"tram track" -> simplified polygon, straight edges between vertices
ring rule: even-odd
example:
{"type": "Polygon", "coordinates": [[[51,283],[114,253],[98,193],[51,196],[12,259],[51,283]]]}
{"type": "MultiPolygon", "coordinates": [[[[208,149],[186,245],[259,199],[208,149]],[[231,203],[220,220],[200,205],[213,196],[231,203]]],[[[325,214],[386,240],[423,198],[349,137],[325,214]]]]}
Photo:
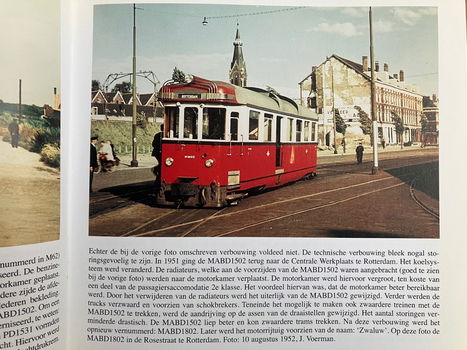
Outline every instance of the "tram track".
{"type": "MultiPolygon", "coordinates": [[[[327,230],[337,230],[345,233],[346,227],[356,232],[366,227],[377,235],[397,236],[399,231],[403,237],[409,237],[412,230],[409,224],[403,232],[396,220],[411,220],[410,216],[419,220],[424,225],[419,228],[419,235],[424,234],[426,225],[430,226],[430,237],[436,237],[439,233],[439,216],[436,212],[438,198],[425,191],[432,183],[422,185],[426,179],[424,167],[436,162],[424,158],[416,159],[389,160],[381,162],[385,170],[375,177],[368,177],[368,164],[362,166],[353,163],[325,164],[321,166],[318,177],[312,180],[300,181],[244,199],[239,206],[217,208],[189,208],[159,207],[152,204],[153,198],[151,186],[147,185],[135,189],[130,186],[105,193],[105,197],[92,198],[90,204],[100,208],[91,217],[91,227],[102,227],[94,235],[108,235],[105,225],[120,221],[118,232],[114,232],[113,236],[130,237],[223,237],[282,236],[281,231],[299,237],[315,235],[316,229],[319,236],[326,236],[327,230]],[[373,202],[388,211],[389,219],[379,216],[376,226],[360,215],[359,222],[354,225],[347,226],[324,219],[332,213],[340,213],[359,204],[373,202]],[[414,203],[407,212],[398,210],[402,204],[399,199],[402,195],[407,206],[409,200],[414,203]],[[398,219],[391,219],[391,207],[395,213],[398,219]],[[109,209],[104,207],[110,203],[109,209]]],[[[434,166],[431,174],[437,174],[434,166]]],[[[373,211],[372,205],[366,207],[373,211]]]]}
{"type": "MultiPolygon", "coordinates": [[[[230,212],[224,213],[231,207],[226,207],[211,214],[205,217],[191,221],[183,222],[143,232],[139,232],[132,235],[139,237],[154,235],[160,233],[178,229],[188,226],[192,226],[190,228],[177,236],[181,237],[185,237],[197,229],[202,225],[210,221],[217,219],[225,219],[240,215],[245,215],[263,209],[269,208],[280,205],[288,205],[294,202],[299,202],[308,199],[342,191],[354,189],[362,186],[374,184],[393,179],[390,175],[382,178],[332,189],[282,200],[263,204],[230,212]]],[[[346,202],[378,191],[397,186],[404,185],[404,183],[399,184],[368,192],[339,201],[335,201],[304,210],[303,212],[314,210],[346,202]]],[[[299,211],[281,216],[263,222],[273,221],[302,213],[299,211]]],[[[219,237],[251,227],[256,226],[256,225],[247,225],[243,228],[214,236],[219,237]]],[[[147,226],[150,222],[147,222],[143,227],[147,226]]],[[[121,236],[129,236],[127,233],[121,236]]],[[[133,234],[137,230],[132,230],[133,234]]]]}

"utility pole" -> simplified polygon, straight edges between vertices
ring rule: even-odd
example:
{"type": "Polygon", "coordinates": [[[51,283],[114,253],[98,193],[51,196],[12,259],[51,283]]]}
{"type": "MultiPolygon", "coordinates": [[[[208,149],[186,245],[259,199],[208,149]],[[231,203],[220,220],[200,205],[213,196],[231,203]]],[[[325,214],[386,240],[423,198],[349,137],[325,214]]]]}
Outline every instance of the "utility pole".
{"type": "Polygon", "coordinates": [[[136,93],[136,7],[133,3],[133,70],[132,74],[133,78],[132,85],[132,128],[132,135],[131,133],[132,141],[132,159],[130,165],[132,167],[138,167],[137,154],[137,150],[136,127],[137,118],[136,93]]]}
{"type": "Polygon", "coordinates": [[[337,149],[336,130],[336,119],[335,108],[334,89],[334,81],[333,70],[332,57],[330,58],[331,72],[331,83],[332,103],[332,109],[333,125],[333,129],[334,149],[334,154],[338,154],[337,149]]]}
{"type": "Polygon", "coordinates": [[[18,114],[18,118],[20,122],[22,118],[22,82],[20,78],[19,81],[19,97],[18,114]]]}
{"type": "Polygon", "coordinates": [[[371,105],[372,127],[372,133],[373,161],[372,174],[374,175],[378,173],[378,159],[377,140],[378,134],[376,109],[375,72],[374,50],[373,43],[373,38],[372,15],[372,9],[373,8],[369,7],[369,19],[370,41],[370,50],[371,72],[371,105]]]}

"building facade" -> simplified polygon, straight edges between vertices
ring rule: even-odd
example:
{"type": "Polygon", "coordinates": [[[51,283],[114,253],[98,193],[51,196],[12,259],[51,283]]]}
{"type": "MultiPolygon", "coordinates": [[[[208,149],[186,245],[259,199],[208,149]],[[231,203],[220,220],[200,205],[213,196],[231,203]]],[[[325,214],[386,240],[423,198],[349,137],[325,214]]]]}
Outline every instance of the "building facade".
{"type": "Polygon", "coordinates": [[[423,96],[423,112],[426,118],[425,122],[426,124],[422,126],[422,141],[424,145],[438,145],[439,143],[438,139],[439,135],[439,109],[438,105],[439,101],[436,95],[430,96],[423,96]]]}
{"type": "MultiPolygon", "coordinates": [[[[361,127],[359,110],[363,111],[371,120],[371,74],[367,55],[363,56],[361,64],[351,61],[336,55],[331,55],[321,65],[312,68],[312,72],[299,83],[301,103],[316,110],[320,117],[320,144],[330,146],[334,145],[334,122],[333,115],[337,109],[347,126],[345,137],[347,141],[360,142],[366,138],[361,127]]],[[[403,71],[391,75],[387,63],[381,71],[378,61],[375,65],[376,89],[376,118],[378,125],[378,143],[393,144],[402,142],[408,144],[420,141],[420,121],[423,110],[422,103],[423,96],[412,86],[405,82],[403,71]],[[400,137],[396,132],[392,116],[395,114],[401,118],[405,129],[404,133],[400,137]]],[[[343,136],[337,135],[337,145],[343,136]]]]}

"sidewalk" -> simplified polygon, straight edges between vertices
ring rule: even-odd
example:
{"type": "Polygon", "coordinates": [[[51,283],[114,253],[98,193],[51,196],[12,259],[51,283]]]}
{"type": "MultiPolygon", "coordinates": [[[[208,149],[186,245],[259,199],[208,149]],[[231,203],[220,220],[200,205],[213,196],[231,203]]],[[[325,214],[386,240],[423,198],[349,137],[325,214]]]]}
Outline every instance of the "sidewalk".
{"type": "MultiPolygon", "coordinates": [[[[378,153],[399,152],[409,151],[413,151],[427,149],[437,149],[439,146],[426,146],[422,148],[418,145],[409,146],[405,146],[401,149],[400,145],[388,145],[383,150],[382,146],[378,146],[378,153]]],[[[355,155],[355,149],[347,147],[345,155],[343,152],[342,146],[338,148],[338,153],[334,154],[334,149],[318,150],[318,158],[323,157],[332,157],[346,155],[355,155]]],[[[373,148],[369,146],[365,146],[365,154],[370,154],[373,152],[373,148]]]]}
{"type": "Polygon", "coordinates": [[[12,148],[9,143],[0,141],[0,162],[2,169],[0,176],[0,247],[45,242],[58,239],[60,226],[60,174],[58,170],[47,166],[39,161],[40,155],[21,148],[12,148]]]}

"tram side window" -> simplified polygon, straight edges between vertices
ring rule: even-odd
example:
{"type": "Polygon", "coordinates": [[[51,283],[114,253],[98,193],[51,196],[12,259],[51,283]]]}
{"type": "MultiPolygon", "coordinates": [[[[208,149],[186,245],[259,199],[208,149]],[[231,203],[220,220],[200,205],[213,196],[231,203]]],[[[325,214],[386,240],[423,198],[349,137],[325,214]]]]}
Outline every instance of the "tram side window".
{"type": "Polygon", "coordinates": [[[305,142],[310,141],[310,123],[309,121],[305,121],[304,124],[304,140],[305,142]]]}
{"type": "Polygon", "coordinates": [[[177,107],[167,107],[166,110],[166,115],[168,119],[168,124],[169,128],[168,133],[168,137],[172,138],[174,137],[178,137],[179,131],[179,108],[177,107]]]}
{"type": "Polygon", "coordinates": [[[296,125],[296,140],[297,142],[301,142],[302,138],[302,125],[303,121],[301,120],[297,120],[296,125]]]}
{"type": "Polygon", "coordinates": [[[204,108],[203,111],[202,139],[206,139],[223,140],[225,137],[225,128],[226,110],[223,108],[204,108]]]}
{"type": "Polygon", "coordinates": [[[250,111],[249,118],[249,140],[258,140],[258,133],[259,119],[259,115],[260,113],[256,111],[250,111]]]}
{"type": "Polygon", "coordinates": [[[272,131],[273,119],[273,115],[269,114],[265,114],[264,117],[264,141],[272,141],[272,131]]]}
{"type": "Polygon", "coordinates": [[[287,124],[287,137],[286,141],[293,141],[293,119],[287,118],[286,122],[287,124]]]}
{"type": "Polygon", "coordinates": [[[238,141],[238,133],[239,117],[239,113],[237,112],[231,112],[230,119],[230,140],[233,141],[238,141]]]}
{"type": "Polygon", "coordinates": [[[316,141],[316,123],[314,122],[312,122],[311,137],[311,141],[316,141]]]}
{"type": "Polygon", "coordinates": [[[198,109],[195,107],[186,107],[184,110],[184,130],[183,137],[186,138],[192,139],[196,139],[198,138],[197,134],[198,116],[198,109]]]}

